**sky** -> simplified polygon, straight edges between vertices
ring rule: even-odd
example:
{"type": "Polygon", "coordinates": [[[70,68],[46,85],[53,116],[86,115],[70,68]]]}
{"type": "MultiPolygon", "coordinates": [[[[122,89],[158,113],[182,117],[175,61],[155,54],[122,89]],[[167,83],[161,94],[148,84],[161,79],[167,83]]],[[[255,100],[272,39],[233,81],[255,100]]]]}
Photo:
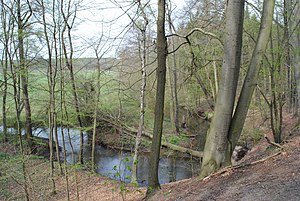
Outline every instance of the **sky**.
{"type": "MultiPolygon", "coordinates": [[[[107,39],[122,38],[125,32],[127,25],[131,22],[130,18],[126,15],[122,9],[118,8],[118,5],[110,3],[114,1],[118,3],[125,1],[115,0],[84,0],[81,4],[82,6],[78,12],[77,17],[77,26],[76,26],[73,34],[75,35],[75,46],[77,45],[79,47],[86,46],[95,45],[97,40],[103,35],[103,40],[107,47],[103,50],[110,48],[107,54],[108,57],[115,57],[117,53],[117,47],[123,42],[120,40],[115,41],[113,45],[109,42],[107,42],[107,39]]],[[[77,56],[84,57],[94,57],[94,53],[91,49],[84,51],[80,48],[82,50],[77,52],[77,56]]],[[[185,2],[184,0],[172,0],[175,8],[174,13],[184,6],[185,2]]],[[[152,7],[154,11],[157,7],[157,0],[150,0],[151,7],[152,7]]],[[[126,3],[121,4],[125,10],[129,9],[129,1],[126,3]]]]}

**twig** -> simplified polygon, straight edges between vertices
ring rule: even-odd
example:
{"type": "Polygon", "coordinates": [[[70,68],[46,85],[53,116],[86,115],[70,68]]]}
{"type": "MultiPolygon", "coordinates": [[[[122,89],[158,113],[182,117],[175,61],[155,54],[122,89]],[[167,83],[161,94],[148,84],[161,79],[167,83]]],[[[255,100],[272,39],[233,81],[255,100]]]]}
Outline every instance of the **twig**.
{"type": "Polygon", "coordinates": [[[203,181],[205,181],[214,176],[218,175],[223,174],[230,171],[241,168],[254,165],[260,163],[264,162],[269,159],[277,156],[281,154],[283,152],[281,151],[280,151],[276,153],[267,157],[253,162],[240,165],[238,165],[226,167],[208,176],[203,179],[203,181]]]}
{"type": "Polygon", "coordinates": [[[266,141],[270,144],[281,149],[283,149],[283,145],[282,147],[280,144],[273,142],[266,136],[265,137],[266,141]]]}

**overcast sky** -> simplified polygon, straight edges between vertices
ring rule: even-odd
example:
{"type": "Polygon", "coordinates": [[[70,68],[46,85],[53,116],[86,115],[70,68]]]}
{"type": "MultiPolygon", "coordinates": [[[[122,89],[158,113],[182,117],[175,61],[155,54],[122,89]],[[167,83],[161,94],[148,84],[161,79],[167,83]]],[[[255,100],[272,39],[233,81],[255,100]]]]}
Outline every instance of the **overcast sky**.
{"type": "MultiPolygon", "coordinates": [[[[75,43],[78,47],[87,46],[95,40],[100,38],[101,34],[105,34],[105,41],[108,37],[112,39],[116,37],[120,38],[124,35],[122,31],[126,30],[126,26],[130,23],[130,19],[117,5],[112,3],[114,0],[84,0],[80,5],[83,5],[77,15],[77,19],[78,25],[74,31],[75,38],[76,38],[75,43]]],[[[180,8],[182,8],[185,2],[184,0],[172,0],[175,8],[174,12],[179,11],[180,8]]],[[[122,42],[118,39],[113,45],[115,47],[110,50],[108,56],[117,56],[113,54],[116,54],[117,46],[122,42]]],[[[83,53],[79,50],[77,56],[85,57],[89,56],[93,56],[93,51],[88,50],[83,53]]],[[[157,6],[157,0],[150,0],[150,3],[153,10],[156,10],[157,6]]],[[[124,3],[120,5],[123,6],[125,10],[129,10],[129,3],[124,3]]],[[[106,46],[112,47],[110,41],[106,46]]],[[[121,1],[116,0],[114,1],[118,3],[125,1],[121,1]]],[[[133,12],[134,9],[132,9],[128,12],[133,12]]]]}

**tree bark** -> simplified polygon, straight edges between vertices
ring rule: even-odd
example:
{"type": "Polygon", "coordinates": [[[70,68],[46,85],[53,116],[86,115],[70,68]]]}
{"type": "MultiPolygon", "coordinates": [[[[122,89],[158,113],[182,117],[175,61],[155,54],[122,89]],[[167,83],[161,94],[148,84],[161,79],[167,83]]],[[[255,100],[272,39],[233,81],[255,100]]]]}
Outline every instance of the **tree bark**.
{"type": "Polygon", "coordinates": [[[166,67],[167,47],[167,43],[165,33],[165,7],[166,3],[165,0],[158,0],[158,7],[157,30],[157,61],[158,67],[156,71],[157,81],[156,97],[155,112],[154,124],[152,145],[151,148],[149,176],[149,185],[147,191],[147,196],[153,193],[160,188],[158,177],[158,169],[160,153],[161,141],[163,125],[164,113],[165,84],[166,78],[166,67]]]}
{"type": "Polygon", "coordinates": [[[148,24],[148,20],[145,12],[140,2],[139,5],[142,15],[144,21],[142,26],[143,27],[139,28],[141,33],[141,39],[139,47],[139,52],[141,63],[141,76],[140,97],[140,118],[138,132],[136,136],[136,140],[135,144],[133,160],[131,182],[133,183],[137,183],[137,176],[138,152],[142,137],[142,135],[144,128],[145,108],[146,83],[147,79],[146,67],[147,63],[146,58],[147,51],[146,40],[147,39],[146,34],[148,24]]]}
{"type": "Polygon", "coordinates": [[[205,145],[200,177],[203,178],[222,166],[225,161],[227,146],[227,137],[232,116],[240,67],[241,58],[242,38],[243,22],[244,6],[245,0],[228,0],[227,4],[225,38],[224,51],[224,56],[222,70],[222,75],[215,107],[215,111],[207,137],[205,145]]]}
{"type": "Polygon", "coordinates": [[[247,114],[249,108],[253,93],[256,87],[257,83],[258,75],[259,71],[260,63],[266,50],[271,31],[273,15],[275,2],[274,0],[265,0],[263,6],[263,10],[261,22],[260,29],[258,37],[255,48],[253,52],[249,67],[245,78],[241,92],[232,121],[230,127],[228,138],[230,142],[229,147],[230,154],[228,155],[227,162],[230,163],[230,157],[233,152],[234,148],[237,143],[242,131],[247,114]]]}
{"type": "Polygon", "coordinates": [[[74,20],[76,16],[76,10],[73,12],[75,13],[73,17],[72,21],[70,24],[68,21],[71,16],[70,11],[70,5],[68,2],[67,13],[64,12],[64,0],[61,0],[61,11],[64,21],[64,27],[61,36],[62,45],[64,54],[66,61],[66,65],[69,69],[73,95],[75,107],[77,120],[80,128],[80,149],[78,159],[81,165],[82,163],[83,165],[83,146],[84,142],[83,135],[83,124],[81,116],[81,111],[78,98],[77,87],[75,81],[74,69],[73,62],[73,55],[74,53],[72,39],[71,31],[73,27],[74,23],[74,20]],[[67,35],[70,52],[69,57],[68,55],[64,35],[64,34],[67,28],[67,35]]]}
{"type": "Polygon", "coordinates": [[[293,8],[293,12],[291,14],[291,36],[292,60],[291,62],[295,72],[295,81],[296,85],[297,101],[296,109],[294,110],[298,111],[299,106],[300,102],[300,53],[299,49],[300,45],[300,33],[299,29],[300,27],[299,23],[300,17],[300,2],[298,1],[292,5],[291,6],[295,7],[293,8]]]}
{"type": "Polygon", "coordinates": [[[3,0],[1,0],[1,15],[2,27],[4,35],[4,47],[3,51],[4,57],[2,60],[3,72],[3,79],[4,84],[2,102],[2,114],[3,134],[3,141],[6,142],[8,141],[7,130],[7,120],[6,115],[7,117],[6,109],[7,111],[7,104],[6,106],[7,100],[7,94],[8,78],[7,80],[8,64],[9,66],[8,59],[9,50],[8,48],[9,44],[10,24],[7,28],[7,16],[5,8],[5,4],[3,0]]]}
{"type": "MultiPolygon", "coordinates": [[[[179,105],[177,89],[177,82],[178,82],[176,59],[176,54],[174,51],[171,55],[171,64],[169,67],[169,79],[171,98],[171,108],[172,112],[171,113],[172,117],[171,120],[173,121],[175,128],[176,135],[177,133],[178,135],[180,131],[179,120],[179,105]]],[[[168,20],[169,30],[173,35],[175,31],[175,27],[173,25],[171,17],[171,9],[169,9],[168,14],[168,20]]],[[[173,37],[170,38],[170,43],[172,47],[173,51],[175,48],[175,41],[173,37]]]]}
{"type": "MultiPolygon", "coordinates": [[[[24,30],[25,25],[24,22],[26,23],[31,15],[30,13],[29,16],[25,19],[23,19],[21,12],[21,1],[17,0],[17,13],[18,33],[18,44],[19,56],[20,64],[19,64],[21,76],[21,80],[22,90],[23,100],[25,108],[25,116],[26,120],[25,121],[26,139],[30,150],[33,148],[32,133],[31,111],[31,109],[28,91],[28,68],[26,63],[24,45],[24,39],[25,35],[24,30]]],[[[31,9],[27,12],[31,13],[31,9]]]]}
{"type": "Polygon", "coordinates": [[[285,56],[286,76],[286,90],[287,94],[286,98],[287,102],[287,110],[290,114],[292,112],[293,102],[293,91],[292,80],[291,61],[291,52],[289,36],[290,34],[289,18],[290,16],[290,5],[289,1],[291,0],[284,0],[284,28],[285,52],[285,56]]]}

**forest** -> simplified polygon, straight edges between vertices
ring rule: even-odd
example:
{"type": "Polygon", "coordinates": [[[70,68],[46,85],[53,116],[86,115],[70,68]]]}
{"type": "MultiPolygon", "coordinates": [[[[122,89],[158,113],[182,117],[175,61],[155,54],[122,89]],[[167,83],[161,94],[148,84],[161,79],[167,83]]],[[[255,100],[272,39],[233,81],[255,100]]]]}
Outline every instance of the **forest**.
{"type": "Polygon", "coordinates": [[[300,151],[299,109],[300,77],[300,0],[186,0],[182,1],[166,0],[151,1],[147,0],[0,0],[0,91],[1,97],[0,148],[0,200],[209,200],[240,200],[244,198],[250,200],[298,200],[300,189],[299,161],[300,151]],[[263,184],[267,193],[277,186],[281,190],[269,197],[260,196],[263,184]],[[245,188],[233,189],[239,184],[245,188]],[[225,188],[227,183],[231,185],[232,189],[225,188]],[[247,177],[249,183],[243,183],[247,177]]]}

